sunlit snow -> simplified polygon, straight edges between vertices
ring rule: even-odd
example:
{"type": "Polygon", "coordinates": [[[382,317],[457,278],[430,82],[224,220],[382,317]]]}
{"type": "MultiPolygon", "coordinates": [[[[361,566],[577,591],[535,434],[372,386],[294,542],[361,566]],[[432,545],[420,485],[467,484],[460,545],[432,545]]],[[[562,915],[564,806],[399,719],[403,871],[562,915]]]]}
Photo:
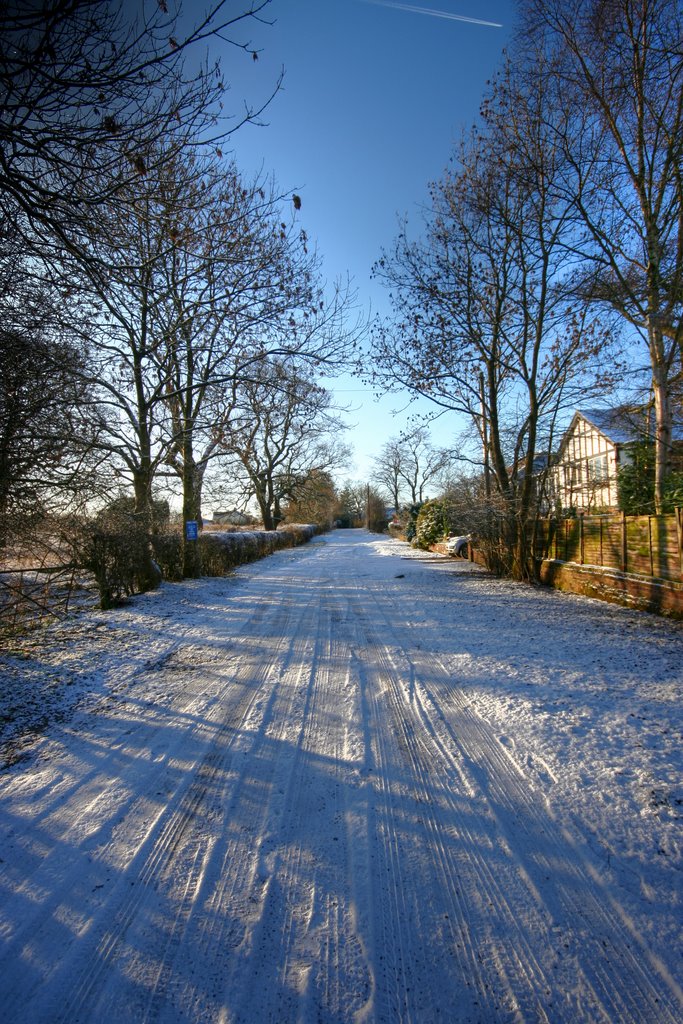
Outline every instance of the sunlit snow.
{"type": "Polygon", "coordinates": [[[497,580],[467,562],[426,554],[362,531],[339,531],[243,568],[229,577],[166,585],[114,612],[88,612],[49,630],[23,636],[1,660],[4,770],[0,774],[0,1006],[7,1021],[340,1022],[671,1022],[683,1019],[681,984],[682,627],[666,620],[539,588],[497,580]]]}

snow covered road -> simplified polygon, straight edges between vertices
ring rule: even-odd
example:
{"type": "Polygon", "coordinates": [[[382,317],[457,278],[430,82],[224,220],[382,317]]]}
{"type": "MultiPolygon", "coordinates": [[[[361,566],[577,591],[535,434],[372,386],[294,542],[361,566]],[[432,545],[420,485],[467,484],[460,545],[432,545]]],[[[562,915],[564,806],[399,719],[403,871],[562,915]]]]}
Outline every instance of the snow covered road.
{"type": "Polygon", "coordinates": [[[65,710],[0,778],[0,1016],[11,1022],[382,1022],[597,1022],[671,1024],[681,1020],[682,725],[683,649],[680,626],[597,603],[491,579],[474,566],[420,553],[361,531],[340,531],[242,569],[231,578],[164,587],[117,612],[82,616],[71,644],[64,626],[32,640],[0,665],[7,687],[46,677],[65,710]]]}

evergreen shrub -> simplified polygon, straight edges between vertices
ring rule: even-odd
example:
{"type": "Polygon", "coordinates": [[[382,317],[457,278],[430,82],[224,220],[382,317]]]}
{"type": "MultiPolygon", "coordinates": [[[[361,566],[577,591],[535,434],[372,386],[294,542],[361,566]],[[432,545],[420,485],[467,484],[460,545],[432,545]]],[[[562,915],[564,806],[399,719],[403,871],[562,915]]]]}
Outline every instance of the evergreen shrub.
{"type": "Polygon", "coordinates": [[[426,550],[447,536],[450,528],[450,519],[448,505],[442,500],[434,499],[423,504],[417,516],[415,527],[415,538],[413,542],[415,546],[426,550]]]}

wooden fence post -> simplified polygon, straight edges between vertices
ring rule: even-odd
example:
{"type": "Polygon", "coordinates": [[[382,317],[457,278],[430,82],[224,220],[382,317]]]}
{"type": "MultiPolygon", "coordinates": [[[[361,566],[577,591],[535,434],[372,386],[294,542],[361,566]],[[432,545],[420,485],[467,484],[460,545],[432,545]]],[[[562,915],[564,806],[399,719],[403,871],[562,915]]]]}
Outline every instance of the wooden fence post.
{"type": "Polygon", "coordinates": [[[627,571],[628,560],[627,537],[627,524],[626,513],[622,511],[622,548],[621,569],[622,573],[627,571]]]}
{"type": "Polygon", "coordinates": [[[579,556],[580,564],[583,565],[585,560],[585,543],[584,520],[584,514],[582,511],[579,515],[579,556]]]}
{"type": "Polygon", "coordinates": [[[676,523],[679,566],[681,574],[683,576],[683,509],[678,506],[675,510],[676,523]]]}

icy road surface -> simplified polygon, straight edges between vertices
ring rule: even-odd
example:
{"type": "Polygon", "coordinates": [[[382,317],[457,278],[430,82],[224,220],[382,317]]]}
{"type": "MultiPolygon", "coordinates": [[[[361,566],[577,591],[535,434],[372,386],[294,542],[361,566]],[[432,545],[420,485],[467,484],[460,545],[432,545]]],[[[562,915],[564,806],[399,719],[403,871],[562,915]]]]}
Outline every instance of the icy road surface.
{"type": "Polygon", "coordinates": [[[0,776],[0,1017],[7,1022],[299,1022],[481,1022],[671,1024],[681,1021],[681,630],[675,624],[573,597],[498,581],[466,563],[430,556],[360,531],[338,532],[241,570],[234,577],[165,587],[117,612],[92,614],[33,638],[1,664],[5,688],[26,703],[44,687],[48,726],[0,776]]]}

